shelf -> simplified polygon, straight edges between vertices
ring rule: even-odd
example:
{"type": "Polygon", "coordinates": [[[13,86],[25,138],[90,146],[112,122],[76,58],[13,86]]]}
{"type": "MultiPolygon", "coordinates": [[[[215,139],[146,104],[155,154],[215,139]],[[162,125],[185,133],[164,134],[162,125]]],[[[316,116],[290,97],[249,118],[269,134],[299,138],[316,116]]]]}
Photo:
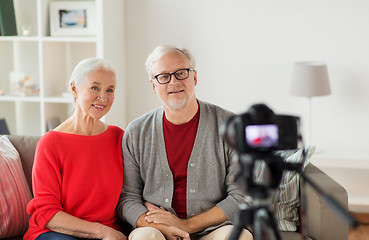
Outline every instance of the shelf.
{"type": "Polygon", "coordinates": [[[38,96],[12,96],[6,95],[4,96],[0,96],[0,102],[40,102],[41,98],[38,96]]]}
{"type": "Polygon", "coordinates": [[[19,42],[17,41],[22,42],[20,41],[27,42],[36,42],[40,39],[36,36],[25,37],[21,36],[1,36],[0,38],[0,42],[19,42]]]}
{"type": "MultiPolygon", "coordinates": [[[[37,96],[0,96],[0,102],[41,102],[41,97],[37,96]]],[[[63,96],[57,97],[58,96],[54,97],[47,97],[43,98],[43,101],[46,103],[73,103],[74,101],[73,97],[61,97],[63,96]]]]}
{"type": "Polygon", "coordinates": [[[93,43],[97,41],[96,38],[97,37],[43,37],[40,39],[44,42],[83,42],[89,42],[93,43]]]}
{"type": "Polygon", "coordinates": [[[72,95],[69,99],[69,97],[45,97],[44,100],[45,103],[74,103],[74,100],[72,95]]]}
{"type": "Polygon", "coordinates": [[[48,42],[89,42],[93,43],[97,41],[96,39],[98,38],[94,37],[55,37],[47,36],[43,37],[33,36],[28,37],[18,36],[0,36],[0,42],[38,42],[36,41],[48,42]]]}

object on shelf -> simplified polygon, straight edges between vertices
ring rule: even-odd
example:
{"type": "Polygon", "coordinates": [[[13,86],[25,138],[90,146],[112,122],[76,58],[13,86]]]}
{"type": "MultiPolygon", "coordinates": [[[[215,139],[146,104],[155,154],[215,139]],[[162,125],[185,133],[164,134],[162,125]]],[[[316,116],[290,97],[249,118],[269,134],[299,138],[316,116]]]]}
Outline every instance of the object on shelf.
{"type": "Polygon", "coordinates": [[[14,6],[13,0],[0,0],[0,31],[2,36],[12,36],[17,35],[17,30],[14,6]]]}
{"type": "Polygon", "coordinates": [[[27,37],[32,35],[32,29],[30,25],[21,25],[20,29],[21,31],[21,35],[27,37]]]}
{"type": "Polygon", "coordinates": [[[51,36],[91,36],[95,35],[95,7],[94,2],[88,1],[74,1],[62,2],[50,2],[49,14],[50,18],[50,30],[51,36]]]}
{"type": "Polygon", "coordinates": [[[10,75],[10,93],[11,95],[22,96],[35,96],[39,94],[39,88],[38,84],[32,83],[31,78],[30,76],[23,74],[25,73],[15,72],[10,72],[9,77],[10,75]]]}

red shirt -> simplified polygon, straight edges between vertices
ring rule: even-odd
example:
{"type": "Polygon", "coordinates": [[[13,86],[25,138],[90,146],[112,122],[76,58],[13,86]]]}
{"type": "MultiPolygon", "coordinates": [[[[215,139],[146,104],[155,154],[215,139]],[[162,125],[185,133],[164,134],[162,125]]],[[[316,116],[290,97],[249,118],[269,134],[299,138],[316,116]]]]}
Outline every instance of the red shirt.
{"type": "Polygon", "coordinates": [[[188,162],[192,152],[193,147],[197,132],[199,120],[199,109],[195,116],[188,122],[183,124],[177,125],[170,123],[166,118],[164,113],[163,127],[164,131],[164,136],[166,148],[166,152],[168,161],[173,177],[174,185],[174,189],[172,203],[172,207],[176,213],[178,217],[183,218],[187,218],[186,201],[187,172],[188,162]]]}
{"type": "Polygon", "coordinates": [[[32,176],[34,199],[30,201],[27,207],[27,211],[31,216],[29,223],[29,228],[24,237],[25,240],[35,240],[40,234],[51,230],[44,228],[51,218],[59,211],[63,211],[69,214],[87,221],[97,222],[119,230],[118,219],[115,209],[117,205],[123,184],[123,166],[122,159],[121,142],[124,131],[118,127],[114,126],[109,126],[107,130],[99,135],[91,136],[87,136],[64,133],[53,131],[46,133],[39,141],[36,150],[32,176]]]}

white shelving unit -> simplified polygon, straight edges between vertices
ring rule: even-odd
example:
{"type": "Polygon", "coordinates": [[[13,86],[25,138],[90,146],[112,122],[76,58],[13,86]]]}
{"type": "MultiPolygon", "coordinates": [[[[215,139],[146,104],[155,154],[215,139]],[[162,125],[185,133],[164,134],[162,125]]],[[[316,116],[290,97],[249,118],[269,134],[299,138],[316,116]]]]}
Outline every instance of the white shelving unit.
{"type": "MultiPolygon", "coordinates": [[[[96,35],[83,37],[74,36],[58,37],[50,36],[49,5],[53,0],[14,0],[16,18],[19,36],[0,36],[0,89],[4,92],[0,96],[0,118],[5,118],[11,133],[15,135],[42,135],[47,131],[46,122],[50,119],[57,117],[62,121],[72,114],[73,97],[65,97],[61,94],[67,91],[69,77],[75,66],[81,60],[88,57],[99,57],[107,59],[116,70],[118,80],[122,80],[124,67],[124,30],[123,19],[124,5],[122,0],[87,0],[95,3],[95,9],[96,35]],[[10,81],[9,76],[10,72],[20,72],[31,77],[31,81],[39,86],[39,94],[35,96],[13,96],[10,92],[10,81]],[[29,37],[20,36],[20,25],[30,25],[32,33],[29,37]]],[[[124,112],[124,99],[117,96],[114,104],[120,106],[120,112],[124,112]]],[[[113,113],[112,122],[124,124],[124,119],[113,113]]],[[[121,91],[124,91],[124,82],[119,84],[121,91]]]]}

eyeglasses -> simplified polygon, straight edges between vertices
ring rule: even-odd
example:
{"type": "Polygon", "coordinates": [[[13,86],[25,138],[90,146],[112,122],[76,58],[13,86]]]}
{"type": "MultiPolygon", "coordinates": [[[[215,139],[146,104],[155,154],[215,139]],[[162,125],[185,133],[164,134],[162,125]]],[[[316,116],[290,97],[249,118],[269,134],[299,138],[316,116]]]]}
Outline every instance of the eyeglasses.
{"type": "Polygon", "coordinates": [[[184,68],[186,69],[180,69],[176,71],[173,73],[164,73],[156,75],[154,77],[158,82],[160,84],[165,84],[170,82],[171,80],[171,76],[174,75],[177,80],[182,80],[187,79],[189,75],[189,71],[193,71],[195,69],[188,68],[184,68]]]}

